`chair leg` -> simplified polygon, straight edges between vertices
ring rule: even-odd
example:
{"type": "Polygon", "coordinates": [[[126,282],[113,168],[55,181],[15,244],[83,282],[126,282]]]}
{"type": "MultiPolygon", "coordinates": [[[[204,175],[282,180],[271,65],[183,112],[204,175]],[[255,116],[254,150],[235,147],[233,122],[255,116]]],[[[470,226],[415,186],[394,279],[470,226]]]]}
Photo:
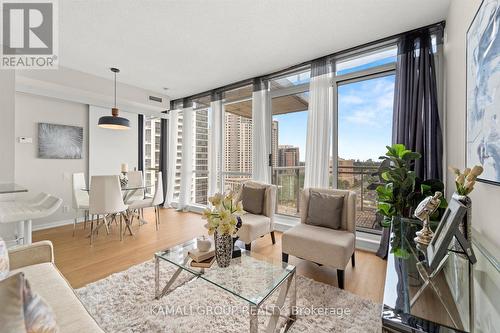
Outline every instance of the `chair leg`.
{"type": "Polygon", "coordinates": [[[158,213],[158,209],[155,205],[154,209],[155,213],[155,220],[156,228],[157,232],[159,228],[159,224],[158,217],[159,219],[158,213]]]}
{"type": "Polygon", "coordinates": [[[351,260],[352,267],[355,267],[355,251],[352,255],[351,260]]]}
{"type": "Polygon", "coordinates": [[[282,252],[282,262],[288,263],[289,257],[290,256],[286,253],[282,252]]]}
{"type": "Polygon", "coordinates": [[[85,210],[84,215],[84,230],[86,229],[88,220],[89,218],[89,214],[88,210],[85,210]]]}
{"type": "Polygon", "coordinates": [[[272,243],[274,246],[275,242],[275,236],[274,231],[271,231],[271,237],[272,243]]]}
{"type": "Polygon", "coordinates": [[[250,251],[251,251],[251,243],[247,244],[245,244],[245,250],[250,251]]]}
{"type": "Polygon", "coordinates": [[[91,228],[90,237],[90,244],[92,245],[93,240],[94,228],[94,216],[92,213],[91,222],[90,230],[91,228]]]}
{"type": "Polygon", "coordinates": [[[344,289],[344,270],[337,269],[338,286],[340,289],[344,289]]]}
{"type": "Polygon", "coordinates": [[[77,221],[77,217],[75,217],[73,225],[73,231],[72,235],[73,237],[75,236],[77,221]]]}

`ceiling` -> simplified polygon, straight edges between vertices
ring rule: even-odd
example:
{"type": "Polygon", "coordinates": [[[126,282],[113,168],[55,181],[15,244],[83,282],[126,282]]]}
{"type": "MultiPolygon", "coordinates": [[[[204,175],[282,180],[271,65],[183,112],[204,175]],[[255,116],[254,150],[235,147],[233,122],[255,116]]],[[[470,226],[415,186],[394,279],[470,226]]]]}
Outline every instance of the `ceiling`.
{"type": "Polygon", "coordinates": [[[108,68],[114,66],[121,69],[118,79],[122,82],[165,94],[164,87],[170,88],[166,93],[173,99],[201,92],[227,84],[282,69],[298,63],[388,36],[444,20],[450,0],[211,0],[65,0],[59,1],[60,33],[60,65],[107,78],[112,78],[108,68]]]}

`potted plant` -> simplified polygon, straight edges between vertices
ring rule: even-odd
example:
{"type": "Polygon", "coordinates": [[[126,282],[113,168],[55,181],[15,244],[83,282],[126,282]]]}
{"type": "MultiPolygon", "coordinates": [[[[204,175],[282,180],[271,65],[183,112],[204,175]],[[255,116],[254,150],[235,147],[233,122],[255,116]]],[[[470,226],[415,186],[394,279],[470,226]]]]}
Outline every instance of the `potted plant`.
{"type": "MultiPolygon", "coordinates": [[[[396,257],[406,258],[410,255],[401,243],[402,239],[400,224],[402,219],[412,219],[414,210],[421,200],[437,191],[443,191],[444,185],[441,181],[433,179],[422,181],[418,178],[412,168],[414,161],[421,158],[420,154],[407,149],[404,144],[395,144],[392,146],[387,146],[387,151],[386,155],[379,157],[382,161],[378,171],[379,178],[383,184],[378,186],[376,190],[378,196],[377,211],[383,218],[380,224],[384,227],[393,227],[393,234],[391,240],[391,251],[396,257]]],[[[442,214],[442,209],[432,216],[432,220],[439,220],[439,214],[442,214]]],[[[441,207],[445,208],[447,204],[446,200],[442,200],[441,207]]]]}
{"type": "Polygon", "coordinates": [[[202,217],[207,220],[207,224],[205,226],[208,230],[209,235],[214,235],[215,247],[216,260],[219,267],[228,267],[232,258],[233,246],[233,235],[235,235],[243,223],[240,216],[244,213],[243,209],[242,202],[235,202],[234,197],[232,192],[224,194],[218,193],[208,199],[210,203],[210,207],[204,210],[202,217]]]}

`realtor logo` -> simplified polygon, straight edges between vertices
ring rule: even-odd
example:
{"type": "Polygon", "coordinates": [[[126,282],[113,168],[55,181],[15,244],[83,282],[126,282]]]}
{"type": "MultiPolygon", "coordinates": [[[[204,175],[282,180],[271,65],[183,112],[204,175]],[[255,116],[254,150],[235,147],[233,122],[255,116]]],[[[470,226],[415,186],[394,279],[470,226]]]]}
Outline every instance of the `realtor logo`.
{"type": "Polygon", "coordinates": [[[15,1],[9,0],[1,1],[2,9],[2,49],[1,68],[28,69],[35,69],[37,68],[48,69],[57,67],[57,56],[55,53],[57,49],[57,36],[56,32],[57,14],[57,3],[53,0],[19,0],[15,1]]]}

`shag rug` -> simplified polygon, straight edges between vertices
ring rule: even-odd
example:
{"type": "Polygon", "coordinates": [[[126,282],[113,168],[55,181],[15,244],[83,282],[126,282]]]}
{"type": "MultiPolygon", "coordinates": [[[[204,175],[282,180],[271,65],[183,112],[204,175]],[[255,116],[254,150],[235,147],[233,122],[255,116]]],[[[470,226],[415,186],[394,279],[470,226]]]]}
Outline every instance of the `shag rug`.
{"type": "MultiPolygon", "coordinates": [[[[87,309],[105,331],[109,333],[120,332],[247,332],[249,328],[248,306],[244,301],[201,279],[193,279],[192,275],[183,271],[174,284],[174,289],[159,300],[154,300],[154,262],[150,261],[132,267],[125,271],[112,275],[75,291],[87,309]]],[[[343,332],[356,333],[381,332],[381,323],[380,319],[381,305],[338,288],[297,275],[297,320],[288,332],[312,332],[316,333],[329,332],[343,332]]],[[[163,286],[176,270],[174,266],[160,261],[161,286],[163,286]]],[[[259,331],[264,331],[270,315],[262,310],[259,314],[259,331]]],[[[271,296],[263,306],[270,310],[278,292],[275,290],[274,300],[271,296]]],[[[282,318],[277,327],[285,325],[282,318]]]]}

